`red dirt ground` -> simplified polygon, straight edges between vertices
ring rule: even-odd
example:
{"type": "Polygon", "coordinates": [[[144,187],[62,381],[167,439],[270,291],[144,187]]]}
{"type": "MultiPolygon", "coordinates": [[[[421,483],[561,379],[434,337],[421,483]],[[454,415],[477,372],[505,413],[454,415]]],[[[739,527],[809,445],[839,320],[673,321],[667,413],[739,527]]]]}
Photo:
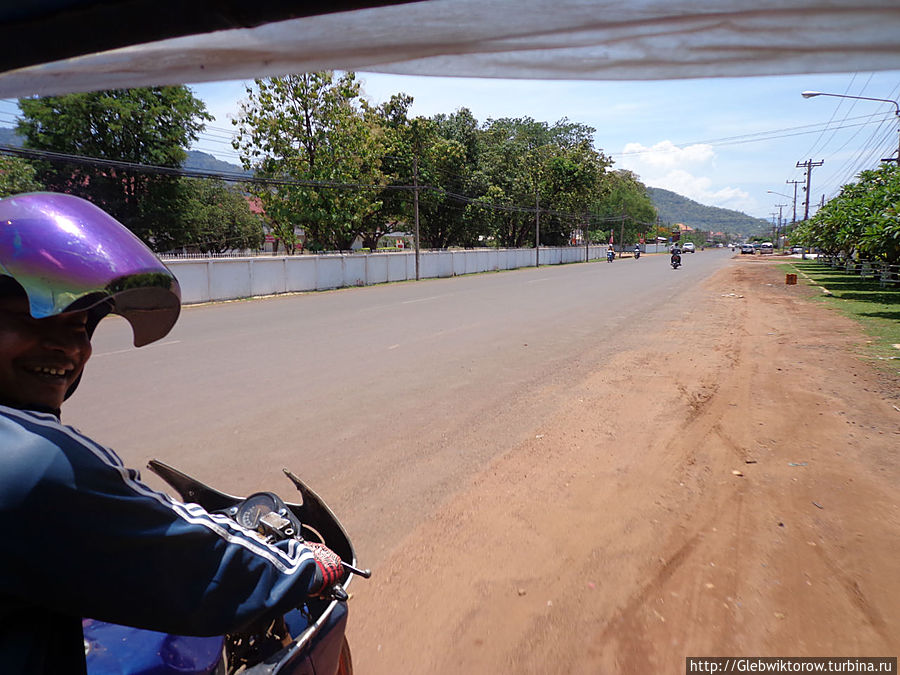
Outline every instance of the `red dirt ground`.
{"type": "Polygon", "coordinates": [[[357,674],[408,673],[685,673],[685,656],[897,656],[900,652],[900,502],[895,491],[900,480],[900,379],[876,370],[857,352],[867,339],[851,321],[806,298],[818,289],[784,285],[784,274],[771,262],[737,260],[695,292],[694,310],[661,332],[640,338],[609,367],[570,384],[571,395],[533,439],[511,450],[466,484],[437,513],[397,545],[372,580],[352,585],[350,640],[357,674]]]}

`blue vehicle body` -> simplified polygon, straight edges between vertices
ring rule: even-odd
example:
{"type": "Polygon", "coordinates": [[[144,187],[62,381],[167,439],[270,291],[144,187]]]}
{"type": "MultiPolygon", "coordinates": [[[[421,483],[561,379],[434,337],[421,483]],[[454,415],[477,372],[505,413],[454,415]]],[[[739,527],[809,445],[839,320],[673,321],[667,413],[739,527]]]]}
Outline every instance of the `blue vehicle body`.
{"type": "MultiPolygon", "coordinates": [[[[83,624],[88,675],[213,675],[224,672],[224,636],[196,637],[173,635],[86,619],[83,624]]],[[[278,672],[293,675],[311,675],[337,672],[348,615],[345,603],[337,603],[326,622],[313,637],[307,648],[280,662],[277,670],[264,670],[259,672],[278,672]]],[[[292,637],[296,639],[310,628],[311,623],[300,611],[296,610],[284,616],[292,637]]]]}
{"type": "MultiPolygon", "coordinates": [[[[225,636],[205,637],[180,636],[85,619],[83,625],[88,675],[228,675],[234,666],[229,653],[230,640],[225,636]]],[[[330,599],[310,599],[303,607],[292,610],[282,617],[289,637],[261,653],[258,662],[244,666],[240,672],[246,675],[333,675],[339,672],[345,675],[352,673],[349,648],[345,638],[347,619],[346,592],[351,576],[347,571],[330,599]]],[[[348,537],[334,515],[319,497],[290,472],[284,471],[304,498],[301,504],[285,504],[299,520],[304,538],[313,541],[322,541],[351,565],[356,565],[355,553],[348,537]]],[[[176,489],[184,500],[200,504],[209,511],[225,511],[238,508],[244,499],[223,494],[160,462],[151,461],[150,468],[176,489]]]]}

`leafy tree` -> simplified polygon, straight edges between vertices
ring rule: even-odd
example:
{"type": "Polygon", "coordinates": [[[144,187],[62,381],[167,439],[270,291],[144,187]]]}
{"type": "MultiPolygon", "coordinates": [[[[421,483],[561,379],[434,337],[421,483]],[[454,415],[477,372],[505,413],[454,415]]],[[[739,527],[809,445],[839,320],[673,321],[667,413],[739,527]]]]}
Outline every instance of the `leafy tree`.
{"type": "MultiPolygon", "coordinates": [[[[483,131],[476,184],[482,185],[482,195],[489,195],[494,203],[505,208],[490,217],[491,235],[500,245],[519,247],[534,242],[535,226],[535,207],[541,210],[541,241],[546,244],[557,245],[567,242],[573,229],[582,225],[584,217],[596,197],[604,171],[612,162],[592,146],[593,128],[563,119],[552,126],[527,118],[490,120],[483,131]]],[[[471,215],[484,214],[488,200],[483,197],[469,209],[471,215]]]]}
{"type": "MultiPolygon", "coordinates": [[[[403,93],[392,95],[387,102],[374,107],[363,102],[363,110],[371,127],[380,129],[382,134],[380,166],[386,184],[404,185],[412,184],[414,168],[411,122],[408,116],[414,98],[403,93]]],[[[412,197],[408,190],[385,188],[377,195],[377,201],[381,203],[381,208],[370,212],[361,219],[361,233],[363,246],[374,250],[383,236],[401,227],[411,230],[407,223],[413,222],[412,197]]]]}
{"type": "MultiPolygon", "coordinates": [[[[209,116],[203,103],[185,86],[174,86],[81,93],[62,96],[18,99],[23,118],[17,125],[17,132],[25,138],[25,147],[75,155],[176,168],[182,165],[187,155],[185,150],[198,136],[209,116]]],[[[39,177],[49,190],[75,194],[89,199],[106,210],[153,247],[164,248],[177,239],[167,228],[167,219],[153,221],[148,218],[163,213],[178,200],[177,178],[129,169],[92,166],[74,159],[70,162],[40,162],[39,177]]]]}
{"type": "Polygon", "coordinates": [[[229,187],[221,180],[184,178],[180,181],[185,194],[181,217],[186,231],[190,232],[193,242],[193,247],[202,252],[213,252],[220,253],[230,249],[253,249],[261,247],[263,240],[263,219],[251,211],[248,201],[237,188],[229,187]]]}
{"type": "Polygon", "coordinates": [[[824,205],[813,218],[799,225],[794,234],[794,239],[808,246],[817,247],[829,254],[859,255],[874,258],[892,264],[900,263],[900,167],[890,164],[883,164],[878,169],[861,172],[856,182],[843,186],[839,195],[824,205]]]}
{"type": "Polygon", "coordinates": [[[0,198],[26,192],[39,191],[44,189],[43,185],[36,179],[36,173],[32,164],[25,159],[9,156],[0,156],[0,198]]]}
{"type": "MultiPolygon", "coordinates": [[[[429,119],[417,118],[412,124],[413,144],[419,158],[419,181],[433,188],[420,196],[420,235],[423,242],[434,248],[445,248],[449,246],[473,246],[477,242],[479,233],[473,222],[465,217],[465,205],[458,197],[470,192],[472,176],[472,167],[468,161],[466,147],[463,142],[454,137],[459,129],[459,112],[449,116],[443,115],[429,119]]],[[[466,110],[463,115],[471,115],[466,110]]]]}
{"type": "MultiPolygon", "coordinates": [[[[476,181],[483,186],[483,194],[491,196],[498,209],[490,221],[494,228],[490,235],[501,247],[522,247],[529,241],[533,242],[535,218],[534,210],[540,198],[543,156],[541,148],[546,145],[545,126],[529,118],[515,119],[506,118],[497,120],[489,120],[484,127],[482,137],[482,150],[479,154],[476,181]]],[[[482,198],[481,211],[488,202],[482,198]]]]}
{"type": "Polygon", "coordinates": [[[248,100],[242,103],[240,118],[234,121],[239,133],[233,144],[240,152],[244,169],[253,169],[258,177],[294,181],[272,188],[254,186],[253,191],[261,199],[272,229],[291,253],[297,245],[296,228],[301,226],[305,232],[307,247],[346,249],[363,229],[363,219],[380,209],[379,189],[339,189],[326,184],[341,183],[381,186],[386,182],[380,167],[382,133],[361,110],[359,83],[351,71],[337,77],[329,71],[254,80],[256,86],[247,88],[248,100]]]}
{"type": "Polygon", "coordinates": [[[604,241],[608,240],[610,229],[613,234],[614,240],[620,244],[636,243],[642,234],[655,229],[656,211],[645,187],[636,174],[627,170],[613,170],[605,173],[591,210],[593,220],[599,227],[592,231],[591,239],[604,241]],[[624,216],[624,229],[621,225],[624,216]],[[624,242],[619,240],[624,236],[624,242]]]}

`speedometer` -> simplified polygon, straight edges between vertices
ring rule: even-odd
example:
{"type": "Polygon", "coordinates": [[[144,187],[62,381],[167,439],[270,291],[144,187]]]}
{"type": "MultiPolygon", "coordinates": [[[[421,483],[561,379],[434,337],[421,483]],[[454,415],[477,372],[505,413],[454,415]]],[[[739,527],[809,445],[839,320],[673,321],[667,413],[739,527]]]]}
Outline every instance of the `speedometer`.
{"type": "Polygon", "coordinates": [[[277,512],[281,507],[278,499],[273,493],[262,492],[251,495],[239,506],[235,519],[240,525],[248,529],[255,530],[259,529],[259,521],[265,514],[273,511],[277,512]]]}

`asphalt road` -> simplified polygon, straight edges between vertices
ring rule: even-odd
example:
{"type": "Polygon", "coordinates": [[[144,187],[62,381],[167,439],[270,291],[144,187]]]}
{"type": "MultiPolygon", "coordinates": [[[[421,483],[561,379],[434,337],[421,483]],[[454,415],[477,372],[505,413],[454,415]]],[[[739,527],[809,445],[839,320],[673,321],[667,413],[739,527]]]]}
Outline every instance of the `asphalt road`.
{"type": "MultiPolygon", "coordinates": [[[[376,565],[396,540],[445,499],[468,475],[530,434],[579,373],[598,368],[644,326],[701,308],[680,306],[683,293],[728,262],[731,253],[726,249],[684,254],[684,267],[672,271],[665,254],[573,265],[557,266],[187,307],[173,331],[164,340],[139,350],[131,347],[129,326],[117,316],[103,321],[94,338],[94,354],[78,393],[64,407],[64,420],[118,451],[129,466],[144,467],[148,458],[157,457],[228,492],[243,494],[269,489],[289,498],[290,486],[279,470],[285,465],[302,477],[328,501],[352,534],[364,564],[376,565]]],[[[156,487],[162,486],[146,470],[143,477],[156,487]]]]}

